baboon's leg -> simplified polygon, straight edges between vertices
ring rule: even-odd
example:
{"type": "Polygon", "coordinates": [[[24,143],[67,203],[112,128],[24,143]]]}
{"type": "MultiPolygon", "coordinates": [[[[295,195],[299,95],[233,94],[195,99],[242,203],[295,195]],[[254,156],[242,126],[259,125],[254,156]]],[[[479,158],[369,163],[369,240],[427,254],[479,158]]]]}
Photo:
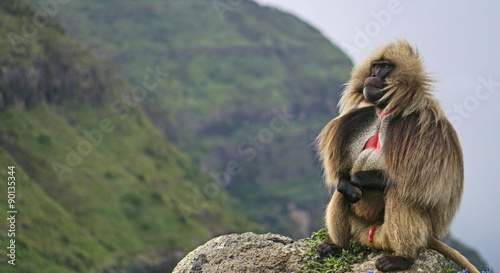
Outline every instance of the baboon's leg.
{"type": "Polygon", "coordinates": [[[390,194],[387,194],[384,221],[383,225],[372,227],[365,226],[361,229],[354,227],[353,231],[357,239],[366,245],[376,248],[392,250],[395,254],[385,256],[378,259],[376,263],[377,268],[381,271],[390,271],[405,270],[412,266],[420,249],[426,246],[430,237],[431,227],[429,216],[422,210],[415,206],[399,200],[390,194]],[[369,234],[372,229],[372,235],[371,240],[369,234]]]}
{"type": "Polygon", "coordinates": [[[350,227],[350,218],[349,204],[340,192],[335,191],[327,208],[326,213],[326,226],[332,242],[324,242],[318,245],[317,250],[321,256],[335,254],[339,253],[343,249],[349,248],[350,238],[351,240],[350,227]]]}

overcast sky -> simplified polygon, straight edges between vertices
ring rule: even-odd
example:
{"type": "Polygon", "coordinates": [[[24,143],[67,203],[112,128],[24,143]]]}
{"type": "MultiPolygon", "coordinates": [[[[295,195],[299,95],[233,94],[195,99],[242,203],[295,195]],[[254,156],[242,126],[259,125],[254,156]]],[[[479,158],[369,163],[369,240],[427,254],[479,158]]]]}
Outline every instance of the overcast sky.
{"type": "Polygon", "coordinates": [[[403,1],[393,0],[389,1],[281,0],[256,0],[261,4],[276,7],[294,14],[321,31],[327,38],[340,47],[357,63],[376,46],[403,37],[416,45],[424,59],[427,70],[437,77],[436,94],[448,116],[458,131],[465,157],[465,188],[461,206],[452,226],[451,231],[454,236],[471,246],[480,250],[491,266],[500,271],[500,200],[499,196],[500,190],[500,58],[500,1],[403,1]]]}

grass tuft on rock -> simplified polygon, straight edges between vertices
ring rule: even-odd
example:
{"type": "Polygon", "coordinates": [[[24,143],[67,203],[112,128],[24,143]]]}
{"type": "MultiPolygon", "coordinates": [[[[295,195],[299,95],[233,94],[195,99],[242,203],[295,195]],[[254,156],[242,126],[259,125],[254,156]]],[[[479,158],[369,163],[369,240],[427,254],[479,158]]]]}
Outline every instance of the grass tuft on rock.
{"type": "Polygon", "coordinates": [[[317,273],[342,273],[350,271],[352,264],[360,261],[368,255],[372,251],[368,248],[363,246],[356,242],[351,241],[351,246],[349,250],[343,250],[341,254],[327,257],[319,257],[318,253],[316,249],[317,245],[326,240],[329,241],[330,239],[326,229],[323,228],[316,232],[313,232],[311,237],[306,239],[309,245],[309,249],[302,257],[304,264],[298,271],[298,273],[314,272],[317,273]]]}

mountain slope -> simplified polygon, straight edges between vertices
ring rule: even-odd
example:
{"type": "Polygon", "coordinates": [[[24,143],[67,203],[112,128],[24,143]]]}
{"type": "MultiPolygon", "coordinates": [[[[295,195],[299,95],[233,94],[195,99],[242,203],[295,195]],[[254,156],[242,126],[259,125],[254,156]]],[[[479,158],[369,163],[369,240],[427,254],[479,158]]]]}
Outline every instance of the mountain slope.
{"type": "MultiPolygon", "coordinates": [[[[134,88],[121,78],[112,65],[97,61],[77,44],[67,37],[59,25],[51,20],[37,27],[33,22],[38,12],[22,1],[8,1],[0,4],[0,128],[0,177],[7,181],[9,166],[15,166],[16,238],[9,237],[8,226],[4,216],[0,229],[2,272],[107,272],[140,270],[147,273],[171,268],[178,256],[217,234],[256,228],[247,219],[245,211],[205,174],[199,171],[183,153],[166,141],[165,137],[149,120],[137,103],[141,97],[122,96],[134,88]],[[16,239],[16,266],[7,265],[7,247],[10,239],[16,239]],[[36,26],[36,31],[26,32],[30,26],[36,26]]],[[[8,195],[4,186],[0,193],[0,204],[6,207],[8,195]]],[[[158,69],[154,66],[144,71],[143,78],[158,69]]]]}
{"type": "Polygon", "coordinates": [[[57,16],[67,27],[70,34],[100,56],[116,60],[131,82],[140,82],[144,66],[158,64],[169,72],[169,82],[143,101],[144,107],[154,123],[207,173],[211,174],[213,180],[223,184],[253,212],[253,218],[266,226],[268,230],[296,237],[304,237],[322,224],[322,209],[326,195],[321,183],[320,172],[311,144],[318,130],[334,115],[336,99],[351,67],[350,60],[315,29],[291,15],[273,9],[262,7],[251,1],[199,1],[195,0],[169,1],[154,0],[138,2],[129,0],[104,2],[96,0],[67,4],[57,16]]]}
{"type": "Polygon", "coordinates": [[[342,84],[346,82],[351,65],[350,60],[315,29],[293,16],[277,10],[260,6],[252,1],[200,0],[140,1],[124,0],[102,1],[92,0],[73,2],[64,6],[57,16],[68,29],[68,33],[84,44],[95,54],[103,58],[116,60],[126,77],[135,84],[140,84],[146,66],[159,64],[168,74],[169,80],[143,101],[144,108],[156,126],[193,159],[215,181],[226,186],[252,213],[254,219],[266,226],[266,230],[288,235],[296,238],[309,236],[310,232],[321,226],[327,195],[321,184],[321,174],[310,144],[317,132],[335,113],[335,106],[342,84]]]}

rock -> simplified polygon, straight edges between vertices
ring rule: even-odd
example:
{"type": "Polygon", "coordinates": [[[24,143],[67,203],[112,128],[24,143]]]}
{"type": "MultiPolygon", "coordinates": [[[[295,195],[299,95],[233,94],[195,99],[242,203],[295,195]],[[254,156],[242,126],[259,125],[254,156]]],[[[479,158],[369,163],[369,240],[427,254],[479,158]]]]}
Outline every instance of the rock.
{"type": "Polygon", "coordinates": [[[178,264],[173,271],[175,273],[195,273],[242,272],[295,272],[300,264],[301,261],[300,254],[308,249],[308,245],[305,240],[295,241],[288,237],[269,233],[260,235],[252,233],[245,233],[243,234],[233,234],[221,236],[213,239],[191,252],[182,260],[178,264]]]}
{"type": "MultiPolygon", "coordinates": [[[[174,269],[172,273],[218,273],[220,272],[229,273],[233,272],[238,273],[255,273],[280,272],[278,273],[295,272],[303,265],[301,256],[308,251],[309,247],[308,243],[304,240],[295,241],[288,237],[271,233],[265,234],[243,233],[245,234],[236,234],[224,235],[213,239],[191,252],[180,261],[174,269]]],[[[404,273],[414,273],[441,272],[443,268],[450,264],[448,260],[440,254],[432,250],[422,250],[414,266],[409,270],[404,273]]],[[[368,255],[362,262],[352,265],[352,273],[366,273],[369,269],[375,273],[380,272],[375,269],[375,260],[381,256],[382,252],[376,252],[368,255]]]]}

